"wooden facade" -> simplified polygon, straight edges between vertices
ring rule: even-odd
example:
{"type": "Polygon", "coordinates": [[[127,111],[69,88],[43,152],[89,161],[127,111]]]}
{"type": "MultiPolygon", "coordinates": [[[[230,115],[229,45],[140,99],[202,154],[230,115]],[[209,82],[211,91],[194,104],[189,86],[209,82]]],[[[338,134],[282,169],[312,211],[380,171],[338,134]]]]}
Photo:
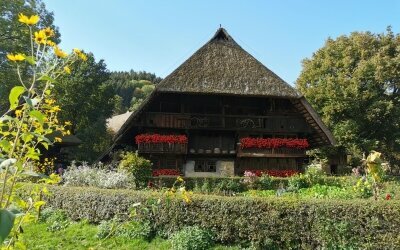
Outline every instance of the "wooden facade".
{"type": "Polygon", "coordinates": [[[241,138],[299,138],[308,140],[310,148],[334,144],[334,139],[307,101],[290,86],[242,49],[227,33],[224,29],[219,29],[214,37],[204,46],[176,70],[159,84],[147,100],[128,119],[115,136],[113,145],[110,150],[129,144],[142,155],[152,160],[154,168],[174,168],[184,172],[190,161],[195,172],[215,172],[219,166],[217,162],[231,162],[236,174],[241,174],[247,169],[286,169],[299,170],[306,159],[306,148],[283,147],[245,148],[240,143],[241,138]],[[184,135],[187,139],[187,143],[135,142],[135,136],[148,134],[173,135],[184,135]]]}

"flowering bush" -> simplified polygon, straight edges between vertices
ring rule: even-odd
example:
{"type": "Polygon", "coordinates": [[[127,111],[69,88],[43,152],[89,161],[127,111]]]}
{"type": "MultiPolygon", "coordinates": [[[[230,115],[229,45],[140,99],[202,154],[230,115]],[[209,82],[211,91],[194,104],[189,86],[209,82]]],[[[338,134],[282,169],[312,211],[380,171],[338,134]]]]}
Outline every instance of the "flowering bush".
{"type": "Polygon", "coordinates": [[[240,139],[241,147],[242,149],[249,148],[290,148],[305,149],[309,147],[309,143],[308,143],[307,139],[285,138],[256,138],[246,137],[240,139]]]}
{"type": "Polygon", "coordinates": [[[85,163],[77,167],[74,162],[72,165],[64,172],[63,176],[64,185],[69,186],[91,186],[95,187],[111,189],[122,188],[130,188],[135,186],[132,176],[127,173],[122,171],[118,172],[111,170],[98,168],[97,165],[90,166],[85,163]]]}
{"type": "Polygon", "coordinates": [[[131,174],[134,178],[134,182],[135,180],[136,187],[141,188],[146,187],[146,186],[148,182],[151,177],[152,172],[151,171],[152,167],[152,163],[148,160],[138,155],[137,152],[124,152],[120,155],[122,158],[118,166],[118,169],[122,171],[131,174]]]}
{"type": "Polygon", "coordinates": [[[140,134],[135,137],[136,144],[145,143],[170,143],[183,144],[187,144],[188,142],[188,138],[184,135],[170,135],[150,134],[140,134]]]}
{"type": "Polygon", "coordinates": [[[253,176],[261,177],[264,174],[275,177],[289,177],[299,173],[299,171],[295,170],[245,170],[244,176],[246,177],[253,176]]]}
{"type": "Polygon", "coordinates": [[[157,176],[166,176],[164,175],[171,176],[177,176],[181,175],[180,171],[175,169],[157,169],[152,171],[152,176],[156,177],[157,176]]]}

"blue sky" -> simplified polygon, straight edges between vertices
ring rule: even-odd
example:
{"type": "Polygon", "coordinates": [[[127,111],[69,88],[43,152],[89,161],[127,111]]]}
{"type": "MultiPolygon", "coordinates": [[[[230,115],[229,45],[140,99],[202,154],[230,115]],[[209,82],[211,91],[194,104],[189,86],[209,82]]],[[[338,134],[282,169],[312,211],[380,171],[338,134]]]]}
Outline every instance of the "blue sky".
{"type": "Polygon", "coordinates": [[[87,51],[93,52],[97,59],[104,59],[110,70],[145,70],[163,77],[169,74],[200,47],[210,39],[221,24],[242,47],[290,84],[295,82],[301,70],[301,60],[307,57],[311,57],[313,52],[322,46],[328,37],[335,37],[355,31],[371,31],[375,33],[383,33],[390,24],[396,34],[400,32],[400,1],[352,0],[338,0],[334,1],[322,0],[278,0],[274,1],[216,0],[189,1],[181,0],[145,0],[141,1],[119,0],[44,0],[48,10],[53,11],[55,15],[55,23],[60,29],[62,41],[61,46],[65,49],[79,47],[87,51]]]}

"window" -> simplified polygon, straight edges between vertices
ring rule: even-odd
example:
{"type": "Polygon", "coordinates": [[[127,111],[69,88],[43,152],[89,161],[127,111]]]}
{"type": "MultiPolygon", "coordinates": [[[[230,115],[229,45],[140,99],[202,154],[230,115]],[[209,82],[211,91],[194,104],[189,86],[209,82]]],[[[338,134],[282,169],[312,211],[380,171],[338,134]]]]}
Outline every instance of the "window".
{"type": "Polygon", "coordinates": [[[153,164],[153,168],[156,169],[180,169],[182,165],[182,160],[178,158],[179,159],[173,158],[165,158],[165,156],[161,157],[153,157],[150,159],[153,164]]]}
{"type": "Polygon", "coordinates": [[[194,167],[195,172],[216,172],[216,161],[214,160],[196,160],[195,163],[195,169],[194,167]]]}

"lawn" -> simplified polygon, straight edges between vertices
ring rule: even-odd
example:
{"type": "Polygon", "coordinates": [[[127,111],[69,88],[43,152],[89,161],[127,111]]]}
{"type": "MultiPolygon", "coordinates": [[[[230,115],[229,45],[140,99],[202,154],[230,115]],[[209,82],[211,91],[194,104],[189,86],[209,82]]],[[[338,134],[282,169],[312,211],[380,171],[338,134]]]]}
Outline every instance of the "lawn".
{"type": "MultiPolygon", "coordinates": [[[[83,221],[73,223],[65,229],[59,231],[53,232],[48,231],[46,223],[31,224],[24,227],[24,232],[22,235],[22,240],[28,249],[36,250],[53,250],[64,249],[62,250],[72,249],[77,250],[82,249],[94,249],[98,250],[107,249],[116,249],[123,250],[127,249],[160,250],[167,250],[171,249],[171,245],[169,241],[158,237],[149,242],[142,239],[131,239],[123,237],[113,237],[103,240],[96,238],[97,226],[83,221]]],[[[239,249],[239,247],[221,246],[217,246],[212,249],[219,250],[232,250],[239,249]]]]}

